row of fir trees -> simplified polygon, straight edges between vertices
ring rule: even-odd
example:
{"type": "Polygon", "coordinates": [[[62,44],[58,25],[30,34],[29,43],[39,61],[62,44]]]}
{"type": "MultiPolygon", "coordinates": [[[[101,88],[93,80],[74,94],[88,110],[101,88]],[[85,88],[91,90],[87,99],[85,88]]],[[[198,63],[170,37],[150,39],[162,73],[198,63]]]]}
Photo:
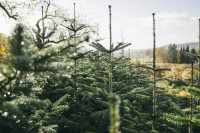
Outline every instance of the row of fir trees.
{"type": "Polygon", "coordinates": [[[100,39],[90,40],[94,32],[91,26],[80,23],[75,14],[75,3],[74,6],[74,17],[70,19],[61,17],[57,14],[50,14],[49,11],[51,5],[50,0],[45,2],[42,8],[42,17],[36,22],[36,26],[32,31],[22,24],[17,24],[11,36],[7,39],[4,37],[0,36],[1,59],[0,66],[0,133],[57,133],[120,133],[186,133],[189,127],[195,133],[200,132],[200,122],[199,118],[200,114],[198,85],[190,87],[190,81],[171,81],[167,79],[155,79],[157,71],[163,71],[168,69],[157,69],[147,66],[141,66],[131,63],[130,58],[124,57],[114,57],[113,52],[124,48],[130,45],[130,43],[121,42],[116,44],[112,44],[111,17],[111,6],[109,6],[110,16],[110,48],[106,49],[105,45],[100,44],[100,39]],[[92,51],[86,51],[82,49],[89,45],[96,49],[92,51]],[[169,85],[167,86],[157,86],[164,83],[169,85]],[[156,98],[156,103],[151,101],[156,98]],[[173,84],[173,87],[169,86],[173,84]]]}

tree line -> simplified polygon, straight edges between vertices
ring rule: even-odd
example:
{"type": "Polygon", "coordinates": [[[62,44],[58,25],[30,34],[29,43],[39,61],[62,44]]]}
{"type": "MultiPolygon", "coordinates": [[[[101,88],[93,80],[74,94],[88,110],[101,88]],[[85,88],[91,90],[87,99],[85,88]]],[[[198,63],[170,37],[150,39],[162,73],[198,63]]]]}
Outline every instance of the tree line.
{"type": "MultiPolygon", "coordinates": [[[[156,49],[156,55],[157,57],[156,62],[161,63],[180,63],[189,64],[191,59],[192,58],[184,54],[184,51],[187,52],[194,54],[196,54],[197,53],[195,49],[196,48],[190,48],[190,47],[188,44],[185,48],[185,46],[181,46],[181,48],[182,49],[178,50],[176,44],[169,44],[168,47],[161,47],[156,49]]],[[[149,48],[146,52],[146,55],[151,58],[152,56],[152,52],[149,48]]]]}

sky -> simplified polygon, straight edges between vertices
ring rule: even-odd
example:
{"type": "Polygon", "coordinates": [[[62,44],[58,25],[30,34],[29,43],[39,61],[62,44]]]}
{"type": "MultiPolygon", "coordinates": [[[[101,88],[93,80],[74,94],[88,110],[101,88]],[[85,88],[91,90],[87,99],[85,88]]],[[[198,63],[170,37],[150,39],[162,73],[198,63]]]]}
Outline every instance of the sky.
{"type": "MultiPolygon", "coordinates": [[[[130,47],[132,49],[141,49],[152,48],[153,44],[153,32],[152,25],[153,27],[152,13],[155,13],[156,25],[156,46],[159,47],[164,45],[185,43],[192,42],[198,42],[199,30],[200,7],[199,9],[200,1],[198,0],[55,0],[54,3],[60,6],[61,9],[65,10],[67,14],[73,15],[73,3],[76,3],[76,12],[80,19],[83,19],[85,23],[89,23],[90,25],[95,27],[98,25],[99,36],[105,39],[101,42],[105,45],[109,45],[109,12],[108,5],[112,5],[112,29],[113,43],[115,44],[121,41],[132,43],[130,47]]],[[[5,18],[0,20],[0,31],[7,34],[11,31],[11,27],[13,27],[12,20],[6,19],[5,18]]]]}

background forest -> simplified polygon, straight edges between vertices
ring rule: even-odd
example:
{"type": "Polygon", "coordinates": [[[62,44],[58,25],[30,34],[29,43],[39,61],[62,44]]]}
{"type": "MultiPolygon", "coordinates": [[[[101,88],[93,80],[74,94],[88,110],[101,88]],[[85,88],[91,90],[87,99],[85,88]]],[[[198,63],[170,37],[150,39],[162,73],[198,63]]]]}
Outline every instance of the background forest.
{"type": "MultiPolygon", "coordinates": [[[[188,44],[185,49],[185,46],[181,46],[180,50],[178,50],[176,44],[171,44],[166,47],[160,47],[156,49],[156,54],[157,58],[156,62],[161,63],[173,63],[186,64],[190,64],[191,57],[186,55],[186,54],[183,53],[183,51],[194,54],[198,53],[198,51],[193,48],[190,49],[189,45],[188,44]]],[[[145,53],[148,58],[152,58],[152,53],[154,52],[150,49],[146,50],[146,53],[145,53]]]]}
{"type": "Polygon", "coordinates": [[[109,44],[101,44],[102,38],[99,37],[96,28],[87,24],[82,22],[76,15],[76,4],[72,5],[74,9],[73,17],[67,16],[60,11],[58,7],[51,3],[51,0],[44,1],[36,0],[31,0],[27,2],[0,1],[0,9],[5,16],[17,23],[11,35],[7,36],[1,33],[0,36],[0,133],[74,133],[170,133],[200,133],[200,110],[199,99],[200,93],[198,64],[199,54],[197,50],[182,47],[181,50],[177,50],[175,45],[169,45],[167,49],[159,48],[155,50],[155,14],[153,14],[154,49],[147,54],[153,58],[153,62],[142,64],[132,62],[130,52],[128,57],[123,55],[116,57],[114,52],[122,50],[132,44],[125,42],[112,43],[111,16],[111,6],[109,6],[109,14],[105,11],[109,16],[109,36],[110,40],[109,44]],[[165,72],[172,69],[159,67],[156,63],[160,60],[169,63],[187,63],[189,67],[189,78],[182,80],[181,76],[176,73],[176,78],[166,76],[165,72]],[[26,19],[19,11],[32,11],[34,8],[39,10],[41,18],[34,22],[35,26],[31,27],[22,20],[26,19]],[[196,69],[197,73],[193,73],[196,69]]]}

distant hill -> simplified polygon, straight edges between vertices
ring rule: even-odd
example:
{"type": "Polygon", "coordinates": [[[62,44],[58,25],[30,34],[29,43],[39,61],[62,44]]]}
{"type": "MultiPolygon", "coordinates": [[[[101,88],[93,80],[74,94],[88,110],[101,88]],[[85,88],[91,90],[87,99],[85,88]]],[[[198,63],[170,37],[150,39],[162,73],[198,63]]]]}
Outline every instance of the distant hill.
{"type": "MultiPolygon", "coordinates": [[[[146,51],[149,49],[132,49],[130,50],[131,56],[131,58],[144,57],[146,57],[146,51]]],[[[182,49],[180,48],[184,46],[186,48],[187,45],[189,45],[190,49],[193,48],[198,49],[198,44],[199,46],[198,42],[192,42],[188,43],[176,44],[177,48],[177,50],[178,50],[182,49]]],[[[115,52],[115,56],[121,56],[121,50],[117,52],[115,52]]],[[[124,52],[125,56],[128,56],[128,50],[125,50],[124,52]]],[[[163,45],[165,46],[161,46],[167,49],[168,45],[163,45]]]]}
{"type": "MultiPolygon", "coordinates": [[[[178,50],[182,49],[180,48],[184,46],[186,48],[187,45],[189,45],[190,49],[193,48],[198,49],[198,44],[199,46],[198,42],[192,42],[190,43],[186,43],[180,44],[176,44],[177,48],[177,50],[178,50]]],[[[168,45],[166,45],[161,47],[166,47],[167,49],[168,45]]]]}

